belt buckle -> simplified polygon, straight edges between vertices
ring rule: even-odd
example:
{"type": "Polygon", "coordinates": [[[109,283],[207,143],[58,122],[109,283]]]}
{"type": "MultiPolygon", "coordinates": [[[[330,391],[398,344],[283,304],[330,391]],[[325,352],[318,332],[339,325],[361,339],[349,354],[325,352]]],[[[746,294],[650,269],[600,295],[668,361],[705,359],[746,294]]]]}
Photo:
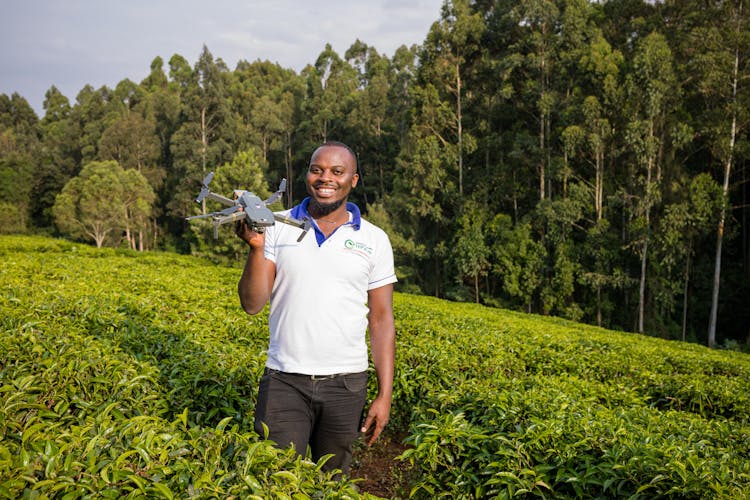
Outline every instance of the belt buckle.
{"type": "Polygon", "coordinates": [[[314,381],[330,379],[335,377],[335,375],[310,375],[310,379],[314,381]]]}

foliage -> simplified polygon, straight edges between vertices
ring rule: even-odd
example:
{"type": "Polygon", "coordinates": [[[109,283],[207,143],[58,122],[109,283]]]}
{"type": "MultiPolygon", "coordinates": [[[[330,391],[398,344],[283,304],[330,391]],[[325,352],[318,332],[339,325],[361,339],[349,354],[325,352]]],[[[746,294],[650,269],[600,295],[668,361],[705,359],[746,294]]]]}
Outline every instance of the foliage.
{"type": "Polygon", "coordinates": [[[101,244],[174,250],[236,263],[242,248],[227,230],[215,242],[203,222],[185,223],[202,178],[254,150],[260,169],[237,187],[276,186],[283,176],[290,182],[283,205],[288,209],[305,197],[304,172],[314,146],[327,139],[346,141],[357,154],[361,182],[351,195],[366,217],[395,222],[389,230],[403,289],[464,301],[477,301],[670,338],[746,343],[750,320],[746,299],[750,289],[748,163],[750,12],[738,2],[707,2],[544,0],[481,2],[449,0],[441,6],[421,45],[400,46],[391,56],[357,38],[341,55],[329,44],[299,73],[269,61],[239,61],[233,70],[203,45],[192,63],[181,54],[153,58],[148,76],[138,83],[125,78],[112,88],[87,85],[69,99],[53,85],[45,95],[44,116],[38,117],[20,94],[0,95],[0,203],[4,203],[2,231],[54,232],[53,202],[90,162],[116,160],[124,168],[142,173],[156,196],[149,218],[131,227],[112,228],[101,244]],[[722,203],[717,214],[710,202],[718,181],[722,203]],[[511,226],[494,232],[492,219],[506,217],[511,226]],[[481,235],[469,225],[484,226],[481,235]]]}
{"type": "MultiPolygon", "coordinates": [[[[246,316],[236,303],[237,270],[185,256],[104,249],[39,237],[0,236],[0,381],[0,497],[24,497],[277,498],[365,498],[348,478],[337,482],[312,462],[277,449],[252,431],[252,413],[267,340],[267,316],[246,316]]],[[[563,320],[397,293],[395,299],[398,344],[392,423],[394,433],[406,433],[408,448],[401,458],[415,467],[404,496],[459,498],[538,496],[553,498],[744,498],[750,485],[750,359],[747,355],[597,328],[563,320]]]]}
{"type": "Polygon", "coordinates": [[[138,256],[131,251],[103,251],[56,240],[15,238],[1,240],[0,254],[7,263],[0,273],[0,316],[2,353],[0,364],[0,497],[100,497],[201,498],[241,496],[245,498],[341,498],[358,496],[350,481],[336,481],[316,464],[275,447],[252,432],[253,395],[262,370],[265,319],[247,318],[235,305],[234,271],[194,259],[167,255],[138,256]]]}
{"type": "Polygon", "coordinates": [[[57,197],[53,209],[56,223],[61,230],[75,238],[81,238],[95,241],[97,247],[101,247],[107,238],[118,240],[117,230],[143,229],[149,219],[155,196],[150,186],[144,177],[135,170],[125,171],[114,161],[88,163],[82,170],[80,175],[70,180],[57,197]]]}

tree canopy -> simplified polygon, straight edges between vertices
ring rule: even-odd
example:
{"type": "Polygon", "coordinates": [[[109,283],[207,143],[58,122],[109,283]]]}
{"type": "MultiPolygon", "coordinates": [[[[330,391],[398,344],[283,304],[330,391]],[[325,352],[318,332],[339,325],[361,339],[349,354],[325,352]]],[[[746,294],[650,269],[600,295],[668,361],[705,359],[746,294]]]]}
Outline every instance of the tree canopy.
{"type": "Polygon", "coordinates": [[[421,45],[402,46],[390,56],[357,39],[343,55],[328,45],[299,73],[267,61],[240,61],[233,70],[203,45],[193,66],[180,54],[152,59],[148,76],[140,83],[124,79],[114,88],[85,86],[72,101],[52,85],[45,96],[44,116],[39,119],[21,95],[0,95],[0,220],[3,232],[46,230],[101,244],[202,254],[240,263],[242,250],[226,233],[214,241],[201,223],[187,224],[183,217],[201,209],[192,202],[207,171],[216,171],[221,188],[266,191],[288,178],[286,208],[304,198],[304,174],[309,155],[320,142],[333,139],[348,143],[358,155],[361,181],[351,196],[367,216],[387,229],[394,243],[400,290],[566,317],[614,328],[707,343],[749,342],[750,234],[747,157],[750,102],[750,19],[741,2],[534,0],[510,1],[446,0],[421,45]]]}

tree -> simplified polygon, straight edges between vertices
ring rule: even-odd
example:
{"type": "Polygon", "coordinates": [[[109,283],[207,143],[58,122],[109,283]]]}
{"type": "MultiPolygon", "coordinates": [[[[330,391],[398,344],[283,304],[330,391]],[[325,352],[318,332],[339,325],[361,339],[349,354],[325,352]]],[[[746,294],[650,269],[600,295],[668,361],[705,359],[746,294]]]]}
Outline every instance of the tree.
{"type": "Polygon", "coordinates": [[[59,229],[75,238],[92,239],[99,249],[108,238],[112,238],[120,231],[125,228],[127,216],[125,175],[121,167],[114,160],[106,162],[91,162],[84,166],[80,174],[69,181],[56,198],[53,208],[54,220],[59,229]]]}
{"type": "Polygon", "coordinates": [[[191,206],[195,188],[210,170],[231,159],[233,155],[232,146],[235,140],[236,126],[235,118],[230,111],[226,82],[228,70],[221,59],[215,61],[208,48],[204,46],[200,56],[193,70],[189,70],[181,59],[173,57],[170,63],[174,65],[172,72],[180,89],[181,103],[181,125],[171,138],[171,152],[173,159],[173,168],[168,177],[166,186],[172,193],[172,199],[168,202],[169,213],[182,218],[191,206]]]}
{"type": "Polygon", "coordinates": [[[45,94],[44,106],[45,115],[40,124],[40,129],[42,137],[41,154],[37,161],[37,167],[34,173],[35,181],[32,189],[35,195],[30,201],[30,213],[32,223],[38,227],[51,227],[53,223],[51,209],[56,196],[70,178],[77,174],[81,157],[78,141],[80,130],[78,123],[71,118],[71,108],[69,100],[53,85],[45,94]]]}
{"type": "Polygon", "coordinates": [[[722,187],[714,181],[710,174],[702,173],[694,177],[686,191],[684,200],[665,206],[664,215],[660,221],[656,241],[656,257],[663,270],[661,278],[661,300],[670,313],[674,307],[674,297],[681,293],[683,297],[681,323],[681,340],[686,341],[688,305],[688,295],[692,264],[694,260],[696,244],[711,232],[724,209],[722,187]]]}
{"type": "Polygon", "coordinates": [[[721,280],[722,252],[724,243],[731,174],[736,158],[737,143],[743,124],[747,122],[747,96],[741,82],[747,79],[748,69],[745,61],[750,45],[748,41],[748,15],[743,8],[743,0],[729,2],[717,2],[711,5],[712,21],[721,19],[721,24],[714,24],[695,30],[693,40],[700,48],[693,68],[699,76],[699,92],[705,100],[709,111],[704,128],[711,141],[710,146],[716,157],[721,163],[723,172],[722,197],[725,201],[717,224],[712,295],[707,340],[709,346],[715,346],[721,280]]]}
{"type": "Polygon", "coordinates": [[[126,169],[134,169],[146,177],[154,189],[160,189],[165,175],[164,169],[157,167],[157,163],[160,157],[160,144],[156,133],[154,119],[144,119],[140,113],[129,111],[111,124],[103,133],[99,147],[101,160],[113,160],[126,169]]]}
{"type": "Polygon", "coordinates": [[[528,80],[524,84],[528,99],[536,111],[538,130],[538,153],[539,199],[543,200],[549,196],[547,188],[549,166],[551,159],[551,146],[552,112],[556,105],[558,97],[552,81],[557,59],[557,46],[559,42],[557,36],[560,11],[554,0],[524,0],[519,2],[513,13],[519,25],[526,27],[526,33],[516,41],[518,51],[524,55],[526,60],[525,68],[528,80]]]}
{"type": "Polygon", "coordinates": [[[123,201],[126,211],[125,226],[126,238],[131,248],[143,251],[146,247],[146,230],[150,227],[154,203],[156,196],[148,180],[138,170],[130,169],[124,171],[122,175],[123,191],[123,201]]]}
{"type": "Polygon", "coordinates": [[[315,143],[325,142],[331,138],[346,140],[345,118],[353,106],[353,100],[358,88],[357,72],[333,50],[330,44],[326,44],[325,48],[318,57],[314,66],[308,66],[303,72],[307,86],[306,96],[301,105],[303,114],[307,117],[301,124],[307,135],[307,139],[315,143]]]}
{"type": "Polygon", "coordinates": [[[546,250],[542,244],[534,240],[532,233],[531,225],[527,223],[519,224],[514,227],[510,217],[505,214],[497,214],[491,223],[489,231],[492,240],[493,274],[499,277],[502,281],[505,292],[513,298],[518,300],[524,305],[527,312],[532,313],[534,297],[539,291],[543,278],[543,267],[546,256],[546,250]]]}
{"type": "Polygon", "coordinates": [[[475,302],[479,303],[480,299],[479,290],[479,279],[487,274],[490,266],[490,248],[485,241],[485,227],[487,223],[487,214],[478,203],[470,200],[466,202],[457,223],[452,252],[460,278],[472,281],[475,302]]]}
{"type": "Polygon", "coordinates": [[[671,110],[672,101],[678,92],[671,51],[663,35],[655,32],[639,41],[633,62],[634,70],[630,77],[628,84],[630,104],[633,108],[627,132],[628,144],[634,151],[642,185],[642,191],[638,198],[636,213],[640,236],[640,274],[637,331],[643,334],[646,297],[647,266],[649,246],[651,239],[651,219],[652,209],[660,198],[661,163],[664,147],[665,131],[668,124],[667,116],[671,110]]]}
{"type": "Polygon", "coordinates": [[[433,25],[425,42],[421,58],[424,62],[422,78],[437,89],[446,89],[451,96],[452,102],[447,103],[447,96],[440,96],[440,100],[446,101],[445,111],[450,114],[449,121],[444,127],[433,131],[441,140],[454,144],[459,197],[464,195],[464,156],[473,152],[476,148],[476,142],[472,135],[464,132],[464,103],[466,66],[472,62],[479,50],[479,43],[485,28],[480,13],[472,12],[469,0],[449,0],[444,3],[440,21],[433,25]]]}

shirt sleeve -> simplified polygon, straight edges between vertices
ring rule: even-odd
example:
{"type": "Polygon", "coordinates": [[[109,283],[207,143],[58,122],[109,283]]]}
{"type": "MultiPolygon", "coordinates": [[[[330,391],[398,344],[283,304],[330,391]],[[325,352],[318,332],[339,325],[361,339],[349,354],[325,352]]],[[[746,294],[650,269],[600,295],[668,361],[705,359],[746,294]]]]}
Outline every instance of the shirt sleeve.
{"type": "Polygon", "coordinates": [[[394,264],[393,251],[390,241],[386,233],[379,229],[377,243],[370,274],[368,286],[368,290],[375,289],[397,281],[394,264]]]}
{"type": "Polygon", "coordinates": [[[275,263],[276,263],[275,252],[275,246],[277,229],[276,225],[279,224],[278,222],[272,226],[266,228],[265,233],[264,254],[265,258],[275,263]]]}

